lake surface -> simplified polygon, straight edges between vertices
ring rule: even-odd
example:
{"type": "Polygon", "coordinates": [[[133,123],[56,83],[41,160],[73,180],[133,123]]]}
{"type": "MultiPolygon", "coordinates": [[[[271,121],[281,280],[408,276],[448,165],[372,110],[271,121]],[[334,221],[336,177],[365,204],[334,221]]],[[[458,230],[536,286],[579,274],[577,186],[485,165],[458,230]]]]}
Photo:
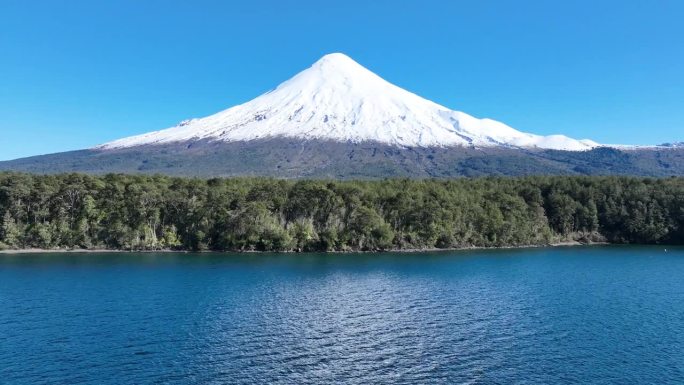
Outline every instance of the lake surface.
{"type": "Polygon", "coordinates": [[[398,384],[684,384],[684,248],[643,247],[580,247],[561,248],[402,254],[184,254],[162,253],[0,255],[0,383],[15,384],[306,384],[311,383],[398,384]]]}

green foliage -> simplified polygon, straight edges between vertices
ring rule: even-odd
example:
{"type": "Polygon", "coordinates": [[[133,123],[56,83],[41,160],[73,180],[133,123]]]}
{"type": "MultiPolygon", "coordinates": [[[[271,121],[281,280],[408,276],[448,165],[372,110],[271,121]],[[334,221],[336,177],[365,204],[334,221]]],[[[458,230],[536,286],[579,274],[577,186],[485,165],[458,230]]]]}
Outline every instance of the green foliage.
{"type": "Polygon", "coordinates": [[[181,247],[182,243],[178,237],[176,228],[173,224],[169,226],[165,226],[162,231],[161,240],[161,245],[165,248],[171,249],[181,247]]]}
{"type": "Polygon", "coordinates": [[[21,237],[22,235],[20,230],[14,219],[10,213],[9,210],[5,210],[2,220],[2,225],[0,228],[0,240],[4,244],[10,247],[17,247],[21,245],[21,237]]]}
{"type": "Polygon", "coordinates": [[[409,249],[542,245],[564,240],[603,240],[620,243],[684,243],[684,178],[657,179],[620,177],[559,177],[487,178],[448,180],[321,181],[317,180],[292,181],[261,178],[215,179],[210,180],[111,174],[99,177],[76,174],[45,176],[0,172],[0,248],[99,248],[145,250],[168,249],[191,250],[326,251],[409,249]]]}

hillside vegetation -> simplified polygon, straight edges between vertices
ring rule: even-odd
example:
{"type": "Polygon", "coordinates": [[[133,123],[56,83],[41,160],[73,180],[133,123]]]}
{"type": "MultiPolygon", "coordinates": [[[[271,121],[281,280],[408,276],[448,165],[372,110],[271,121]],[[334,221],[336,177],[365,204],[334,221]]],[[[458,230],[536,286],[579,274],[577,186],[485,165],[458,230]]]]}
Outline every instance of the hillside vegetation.
{"type": "Polygon", "coordinates": [[[624,243],[684,243],[684,178],[659,179],[624,177],[541,177],[440,180],[327,181],[319,180],[292,181],[262,178],[198,179],[110,174],[102,176],[77,174],[43,175],[0,173],[0,248],[96,248],[136,250],[172,249],[187,250],[330,251],[413,249],[541,245],[570,240],[624,243]]]}
{"type": "Polygon", "coordinates": [[[178,143],[106,151],[84,150],[53,154],[0,162],[0,171],[36,173],[84,173],[102,175],[109,173],[116,173],[197,177],[224,177],[257,176],[304,179],[345,179],[350,180],[396,178],[439,178],[496,176],[564,175],[624,175],[657,177],[684,176],[684,147],[634,150],[626,151],[609,148],[598,148],[588,151],[529,150],[516,148],[425,147],[401,148],[373,142],[363,143],[344,143],[314,140],[304,142],[284,139],[267,139],[245,142],[222,143],[204,141],[190,144],[178,143]]]}

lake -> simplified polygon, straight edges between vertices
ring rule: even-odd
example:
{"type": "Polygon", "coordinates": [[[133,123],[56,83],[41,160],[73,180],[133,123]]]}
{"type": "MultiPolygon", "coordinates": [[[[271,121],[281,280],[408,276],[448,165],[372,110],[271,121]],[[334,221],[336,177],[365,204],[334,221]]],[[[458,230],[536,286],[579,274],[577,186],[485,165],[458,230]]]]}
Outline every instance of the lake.
{"type": "Polygon", "coordinates": [[[306,384],[311,383],[394,384],[684,384],[684,248],[595,246],[581,247],[423,253],[335,254],[233,254],[133,253],[0,255],[0,384],[306,384]]]}

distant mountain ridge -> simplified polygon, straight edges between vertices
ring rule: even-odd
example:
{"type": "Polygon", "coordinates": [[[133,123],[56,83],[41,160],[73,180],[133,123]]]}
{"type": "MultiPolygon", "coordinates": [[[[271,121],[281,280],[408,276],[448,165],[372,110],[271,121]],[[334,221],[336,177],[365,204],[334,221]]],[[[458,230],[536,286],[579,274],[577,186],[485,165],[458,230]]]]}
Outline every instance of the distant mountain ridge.
{"type": "Polygon", "coordinates": [[[138,173],[209,177],[216,176],[270,176],[288,178],[324,178],[449,177],[496,175],[626,175],[659,176],[684,175],[684,147],[681,142],[656,146],[604,146],[587,139],[578,140],[562,135],[543,136],[522,132],[490,119],[478,119],[462,112],[452,110],[392,85],[343,54],[329,54],[275,89],[248,102],[204,118],[187,120],[171,128],[121,139],[89,149],[0,162],[0,169],[40,173],[80,172],[95,173],[138,173]]]}

